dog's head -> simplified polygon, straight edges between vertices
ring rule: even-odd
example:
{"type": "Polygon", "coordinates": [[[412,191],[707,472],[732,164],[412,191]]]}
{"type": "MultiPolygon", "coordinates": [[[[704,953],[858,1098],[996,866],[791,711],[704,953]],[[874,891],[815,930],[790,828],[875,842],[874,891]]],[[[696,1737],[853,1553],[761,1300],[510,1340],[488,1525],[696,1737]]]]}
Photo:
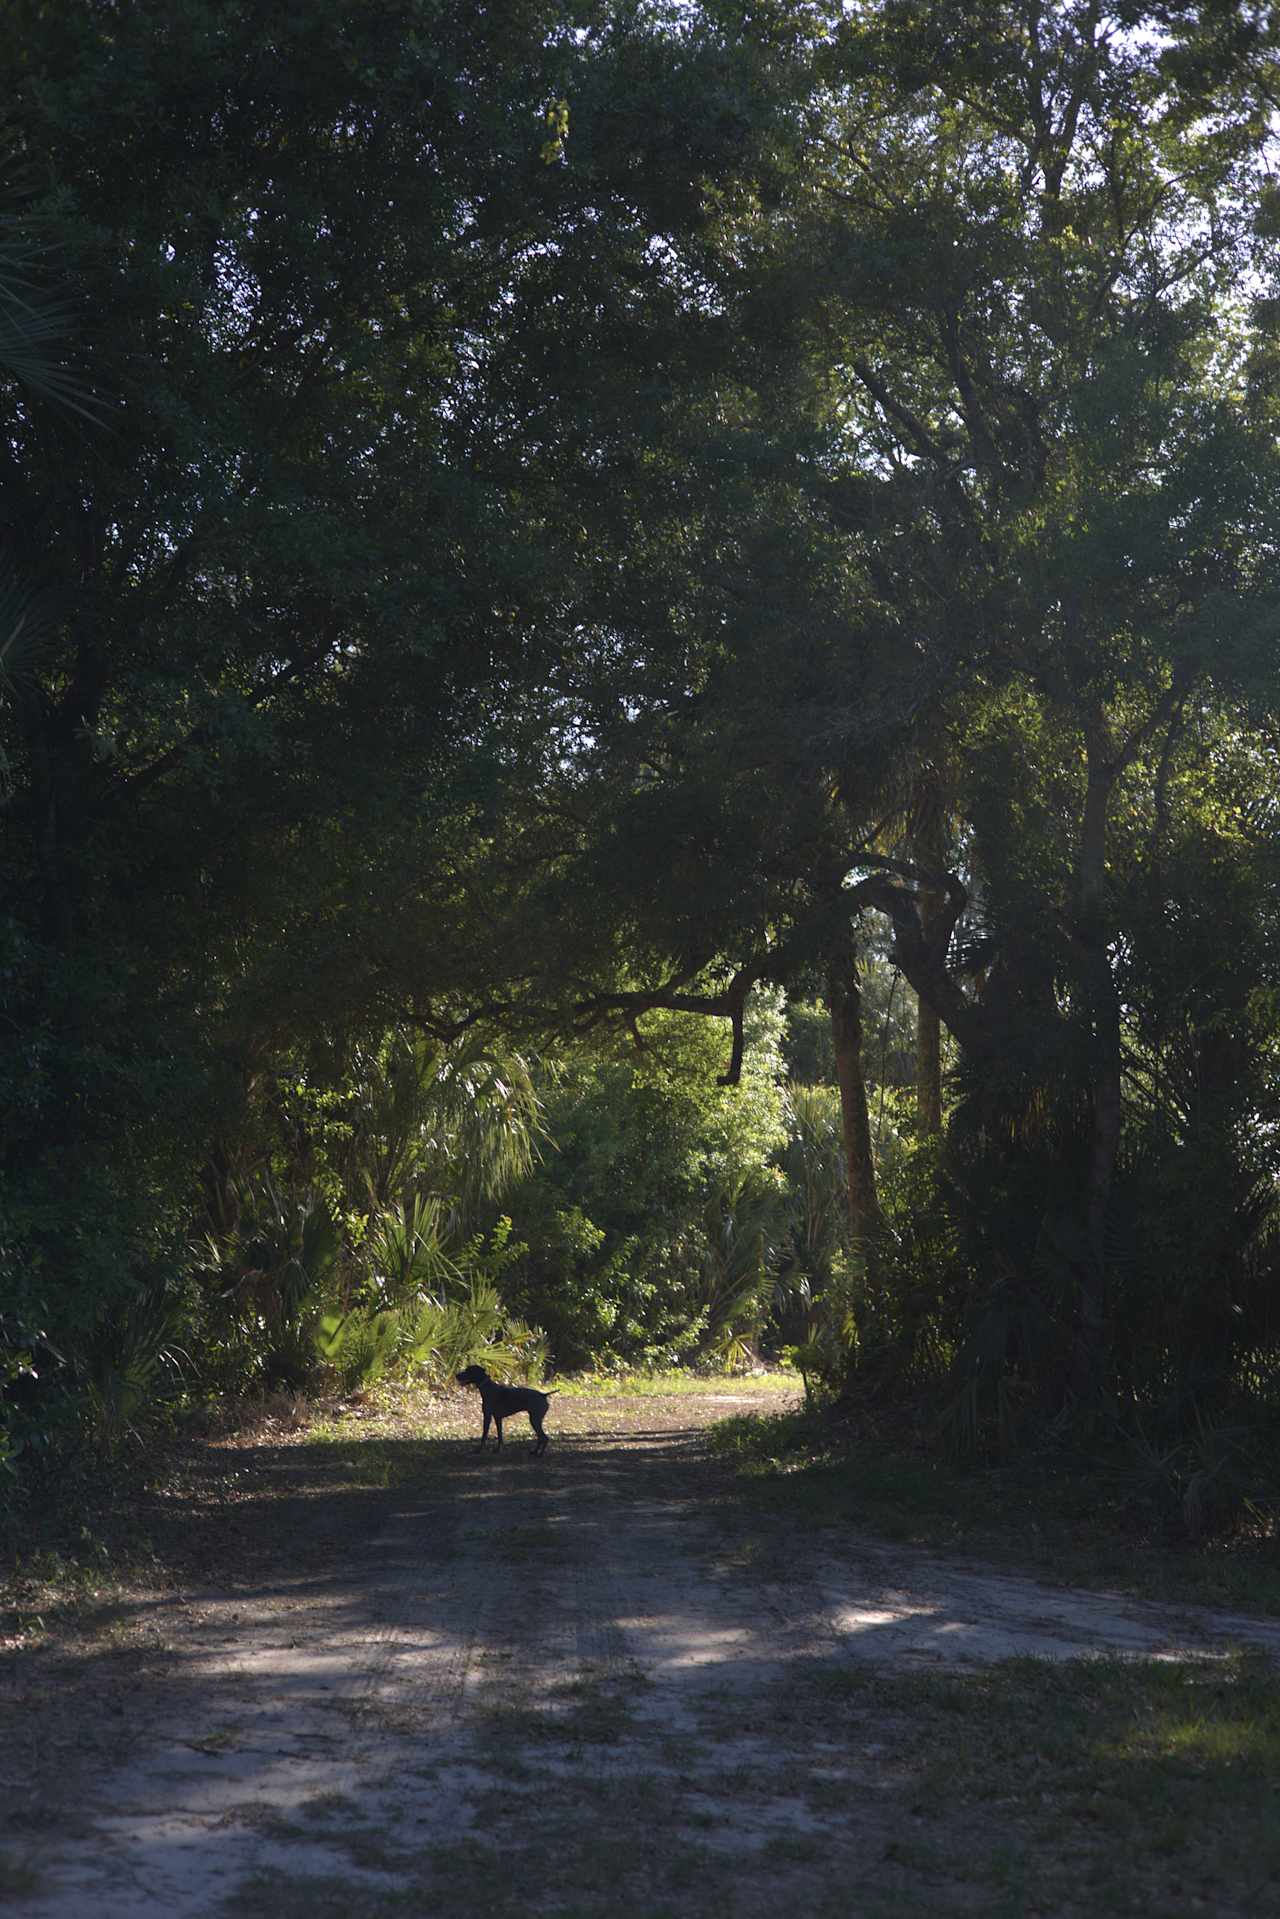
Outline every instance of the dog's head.
{"type": "Polygon", "coordinates": [[[489,1377],[483,1368],[473,1364],[458,1372],[455,1376],[457,1383],[477,1387],[489,1383],[489,1377]]]}

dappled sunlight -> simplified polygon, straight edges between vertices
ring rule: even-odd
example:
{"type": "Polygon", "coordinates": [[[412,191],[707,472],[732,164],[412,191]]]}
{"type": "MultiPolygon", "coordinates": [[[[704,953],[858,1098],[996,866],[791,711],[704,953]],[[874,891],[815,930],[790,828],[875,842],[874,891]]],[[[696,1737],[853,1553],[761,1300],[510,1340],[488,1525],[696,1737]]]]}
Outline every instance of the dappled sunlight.
{"type": "MultiPolygon", "coordinates": [[[[828,1845],[850,1815],[840,1782],[869,1767],[881,1791],[906,1774],[884,1762],[877,1690],[893,1676],[966,1673],[966,1688],[1016,1655],[1030,1668],[1101,1653],[1162,1660],[1213,1633],[1151,1608],[928,1559],[847,1532],[840,1541],[755,1511],[705,1445],[697,1415],[666,1426],[650,1422],[651,1398],[633,1407],[634,1428],[558,1434],[541,1460],[519,1445],[477,1453],[473,1434],[418,1438],[346,1433],[301,1444],[239,1444],[235,1476],[219,1481],[207,1574],[176,1591],[121,1595],[102,1611],[110,1626],[84,1647],[78,1670],[90,1727],[108,1693],[128,1707],[107,1725],[109,1791],[89,1809],[86,1843],[68,1846],[49,1897],[32,1902],[33,1919],[203,1918],[254,1874],[334,1875],[368,1897],[412,1886],[422,1847],[488,1842],[495,1816],[552,1777],[586,1833],[602,1794],[622,1812],[633,1770],[661,1783],[678,1767],[682,1810],[713,1821],[717,1857],[739,1844],[828,1845]],[[823,1699],[863,1698],[870,1703],[832,1721],[823,1699]],[[812,1754],[811,1697],[826,1730],[812,1754]],[[698,1739],[708,1723],[719,1729],[700,1757],[698,1739]],[[746,1767],[758,1785],[725,1785],[746,1767]]],[[[1188,1763],[1227,1764],[1247,1746],[1190,1726],[1181,1736],[1188,1763]]],[[[202,1509],[198,1476],[172,1509],[190,1526],[202,1509]]],[[[1255,1636],[1269,1644],[1280,1628],[1257,1623],[1255,1636]]]]}

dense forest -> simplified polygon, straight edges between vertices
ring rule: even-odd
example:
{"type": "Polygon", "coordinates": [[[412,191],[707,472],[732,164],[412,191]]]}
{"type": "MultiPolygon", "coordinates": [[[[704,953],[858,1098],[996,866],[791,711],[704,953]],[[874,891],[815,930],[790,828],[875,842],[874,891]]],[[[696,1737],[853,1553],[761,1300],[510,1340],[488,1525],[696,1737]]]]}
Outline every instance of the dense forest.
{"type": "Polygon", "coordinates": [[[1072,0],[374,0],[11,0],[0,20],[0,411],[0,1460],[13,1487],[90,1434],[106,1446],[172,1406],[244,1389],[448,1372],[479,1354],[508,1372],[795,1358],[815,1398],[927,1409],[947,1443],[974,1450],[1108,1428],[1196,1451],[1204,1484],[1273,1435],[1280,1415],[1280,212],[1275,19],[1258,4],[1072,0]]]}

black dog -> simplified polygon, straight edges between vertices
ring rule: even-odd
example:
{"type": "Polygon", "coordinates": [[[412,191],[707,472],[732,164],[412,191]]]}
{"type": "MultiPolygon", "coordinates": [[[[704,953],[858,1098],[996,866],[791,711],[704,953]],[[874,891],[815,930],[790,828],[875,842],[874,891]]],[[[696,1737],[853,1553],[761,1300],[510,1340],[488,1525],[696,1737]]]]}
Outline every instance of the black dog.
{"type": "Polygon", "coordinates": [[[476,1386],[481,1394],[483,1417],[483,1431],[479,1445],[482,1450],[486,1445],[491,1419],[497,1428],[497,1449],[503,1445],[503,1419],[523,1412],[527,1414],[537,1437],[532,1453],[536,1456],[544,1451],[548,1442],[543,1427],[543,1420],[549,1408],[549,1395],[535,1389],[496,1383],[479,1365],[471,1365],[456,1374],[457,1383],[476,1386]]]}

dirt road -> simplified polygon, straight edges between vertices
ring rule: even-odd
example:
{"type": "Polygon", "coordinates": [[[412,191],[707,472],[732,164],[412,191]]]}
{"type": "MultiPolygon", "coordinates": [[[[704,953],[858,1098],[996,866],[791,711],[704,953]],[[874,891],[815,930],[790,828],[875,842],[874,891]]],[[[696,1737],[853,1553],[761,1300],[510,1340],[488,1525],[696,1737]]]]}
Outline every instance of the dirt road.
{"type": "Polygon", "coordinates": [[[922,1753],[903,1702],[902,1675],[1029,1654],[1060,1660],[1091,1651],[1157,1656],[1251,1640],[1280,1652],[1280,1626],[1155,1609],[935,1561],[860,1539],[809,1536],[740,1504],[700,1441],[704,1422],[750,1403],[750,1394],[632,1403],[621,1426],[598,1423],[592,1406],[561,1400],[552,1449],[535,1461],[523,1441],[481,1457],[461,1435],[397,1454],[389,1485],[324,1489],[325,1463],[313,1449],[257,1447],[254,1484],[279,1483],[258,1530],[257,1564],[240,1562],[235,1585],[140,1596],[121,1633],[150,1634],[136,1685],[114,1681],[111,1643],[86,1656],[70,1685],[84,1688],[86,1733],[66,1760],[75,1800],[40,1817],[50,1775],[23,1766],[23,1740],[36,1755],[40,1724],[9,1699],[5,1794],[18,1815],[7,1853],[8,1903],[33,1919],[339,1919],[388,1914],[757,1915],[785,1900],[815,1914],[991,1911],[982,1887],[920,1868],[922,1753]]]}

